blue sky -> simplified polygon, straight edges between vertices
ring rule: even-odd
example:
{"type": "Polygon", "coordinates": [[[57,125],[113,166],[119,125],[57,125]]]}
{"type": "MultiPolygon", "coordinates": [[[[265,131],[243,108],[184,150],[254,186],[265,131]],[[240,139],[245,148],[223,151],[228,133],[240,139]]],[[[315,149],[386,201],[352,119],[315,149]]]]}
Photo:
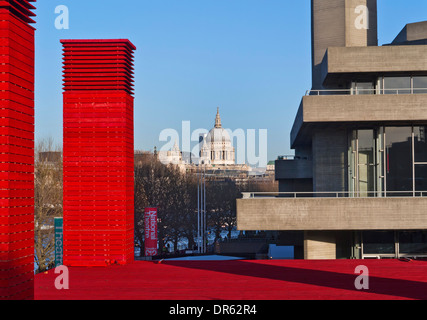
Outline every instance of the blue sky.
{"type": "MultiPolygon", "coordinates": [[[[138,47],[135,56],[135,149],[152,150],[154,146],[160,147],[165,143],[159,141],[159,134],[164,129],[171,128],[180,132],[182,121],[191,121],[191,129],[203,128],[210,129],[214,124],[216,108],[220,107],[223,126],[230,129],[268,129],[268,159],[273,160],[279,155],[288,155],[293,153],[289,145],[289,135],[299,103],[306,90],[311,88],[310,0],[120,0],[45,0],[36,3],[36,140],[52,136],[58,144],[62,144],[62,50],[59,39],[128,38],[138,47]],[[57,30],[54,23],[56,16],[54,8],[59,5],[66,5],[70,12],[70,30],[57,30]]],[[[379,44],[390,43],[406,23],[427,20],[427,0],[378,0],[378,12],[379,44]]]]}

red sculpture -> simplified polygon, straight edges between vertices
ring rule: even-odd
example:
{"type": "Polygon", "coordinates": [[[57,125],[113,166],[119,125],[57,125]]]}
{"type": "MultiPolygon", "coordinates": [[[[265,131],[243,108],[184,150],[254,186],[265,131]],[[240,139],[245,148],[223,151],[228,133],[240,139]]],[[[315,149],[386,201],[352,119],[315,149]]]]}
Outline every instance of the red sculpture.
{"type": "Polygon", "coordinates": [[[63,172],[64,196],[64,266],[102,266],[110,264],[125,264],[133,261],[134,257],[134,148],[133,125],[133,51],[137,49],[127,40],[62,40],[64,52],[64,92],[63,96],[64,112],[63,172]]]}
{"type": "Polygon", "coordinates": [[[30,18],[36,15],[31,10],[36,8],[30,4],[36,0],[0,0],[0,174],[0,300],[7,299],[19,300],[28,299],[33,299],[34,295],[34,39],[35,29],[29,25],[35,22],[30,18]]]}

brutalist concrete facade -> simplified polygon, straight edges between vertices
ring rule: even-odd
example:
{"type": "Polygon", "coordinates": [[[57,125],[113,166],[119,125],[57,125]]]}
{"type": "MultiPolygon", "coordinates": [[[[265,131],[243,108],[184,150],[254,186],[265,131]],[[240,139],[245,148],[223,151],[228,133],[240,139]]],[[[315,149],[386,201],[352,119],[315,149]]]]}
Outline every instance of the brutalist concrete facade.
{"type": "Polygon", "coordinates": [[[256,230],[297,231],[303,234],[304,259],[420,257],[427,256],[427,49],[427,23],[408,24],[390,45],[377,46],[377,0],[312,0],[312,68],[313,78],[312,89],[302,98],[290,136],[295,159],[276,161],[276,178],[279,182],[280,193],[277,197],[249,194],[237,201],[237,219],[239,230],[256,230]]]}

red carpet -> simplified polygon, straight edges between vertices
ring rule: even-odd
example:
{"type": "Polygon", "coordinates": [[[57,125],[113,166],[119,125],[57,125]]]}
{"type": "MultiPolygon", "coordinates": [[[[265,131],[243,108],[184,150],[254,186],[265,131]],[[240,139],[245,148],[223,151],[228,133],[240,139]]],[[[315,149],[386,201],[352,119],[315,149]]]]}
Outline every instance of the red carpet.
{"type": "Polygon", "coordinates": [[[358,299],[367,300],[416,299],[427,300],[427,261],[404,262],[396,260],[378,260],[294,261],[273,260],[267,261],[238,261],[187,261],[139,262],[124,266],[82,268],[74,267],[69,269],[69,290],[58,290],[53,286],[57,275],[52,272],[37,275],[35,279],[35,300],[41,300],[166,300],[337,300],[351,300],[358,299]],[[354,272],[357,265],[366,265],[369,269],[369,290],[359,291],[355,289],[354,283],[357,276],[354,272]]]}

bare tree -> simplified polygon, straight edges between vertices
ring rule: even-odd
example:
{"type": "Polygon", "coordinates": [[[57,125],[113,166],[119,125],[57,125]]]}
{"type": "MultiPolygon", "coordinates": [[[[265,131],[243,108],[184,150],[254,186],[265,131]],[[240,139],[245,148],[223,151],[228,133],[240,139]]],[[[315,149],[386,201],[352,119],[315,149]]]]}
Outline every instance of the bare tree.
{"type": "Polygon", "coordinates": [[[53,138],[40,140],[36,145],[35,150],[35,239],[35,261],[37,268],[37,273],[46,271],[54,266],[54,217],[62,217],[63,190],[62,159],[62,151],[60,147],[54,145],[53,138]]]}
{"type": "MultiPolygon", "coordinates": [[[[174,252],[178,249],[178,243],[182,240],[188,240],[188,248],[193,249],[196,244],[195,238],[197,231],[197,187],[198,179],[196,173],[189,172],[183,173],[175,166],[162,164],[154,154],[146,152],[139,153],[135,154],[135,240],[143,249],[144,243],[144,208],[149,207],[156,207],[158,211],[158,230],[159,246],[161,250],[166,243],[172,243],[174,252]]],[[[213,178],[208,180],[206,185],[207,191],[207,228],[215,234],[215,241],[221,238],[221,232],[227,231],[229,238],[237,223],[236,212],[236,200],[245,191],[277,191],[277,184],[273,181],[253,181],[249,179],[246,183],[240,184],[231,178],[219,180],[213,178]]]]}
{"type": "Polygon", "coordinates": [[[179,240],[187,239],[191,248],[195,243],[194,238],[197,218],[195,200],[196,202],[196,180],[193,175],[183,173],[175,166],[162,164],[155,155],[148,153],[137,153],[135,164],[135,239],[142,249],[144,242],[144,211],[145,207],[156,207],[158,210],[158,228],[159,248],[161,249],[170,241],[173,245],[173,250],[177,251],[179,240]]]}
{"type": "Polygon", "coordinates": [[[221,238],[221,231],[227,231],[227,236],[231,239],[232,231],[237,227],[236,204],[236,199],[241,198],[243,192],[277,192],[278,188],[275,181],[260,180],[260,181],[249,179],[243,183],[238,183],[234,180],[228,179],[218,181],[214,179],[207,182],[208,193],[207,208],[209,228],[214,232],[215,240],[216,241],[221,238]]]}

